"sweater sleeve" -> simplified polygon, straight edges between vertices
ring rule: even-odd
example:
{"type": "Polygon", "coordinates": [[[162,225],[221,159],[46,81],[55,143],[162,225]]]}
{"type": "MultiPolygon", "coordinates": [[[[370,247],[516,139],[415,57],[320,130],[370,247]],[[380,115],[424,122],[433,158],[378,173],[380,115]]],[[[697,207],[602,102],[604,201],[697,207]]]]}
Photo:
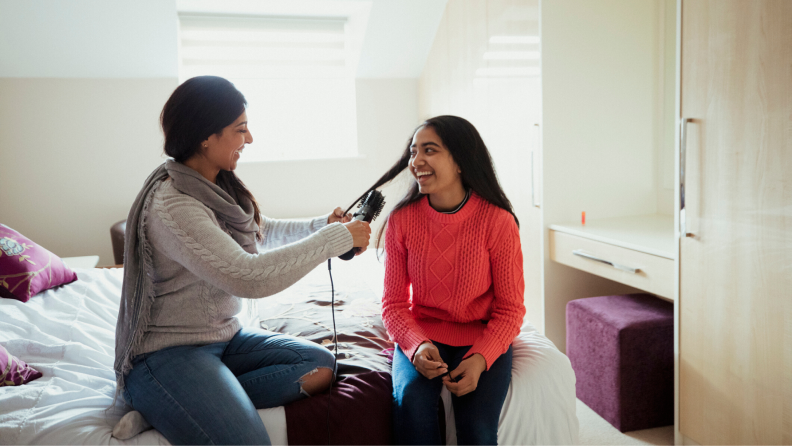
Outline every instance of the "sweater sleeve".
{"type": "Polygon", "coordinates": [[[500,233],[495,235],[495,240],[490,250],[491,273],[493,282],[495,298],[492,303],[492,311],[487,327],[466,354],[465,358],[469,357],[476,353],[480,353],[485,358],[488,370],[497,358],[505,352],[518,334],[526,311],[524,304],[524,287],[523,262],[518,227],[509,213],[507,217],[496,223],[495,227],[500,227],[500,233]]]}
{"type": "Polygon", "coordinates": [[[326,259],[342,254],[352,248],[352,236],[342,224],[329,225],[303,239],[263,253],[251,254],[246,251],[217,225],[211,210],[193,198],[180,193],[158,193],[153,196],[151,208],[147,217],[147,233],[153,247],[182,265],[198,277],[235,296],[250,298],[257,298],[272,295],[289,287],[326,259]]]}
{"type": "Polygon", "coordinates": [[[383,322],[392,340],[397,343],[408,358],[412,359],[418,347],[425,341],[432,342],[422,331],[415,321],[410,311],[410,280],[407,268],[407,252],[396,221],[393,214],[389,219],[386,234],[385,248],[386,252],[385,277],[382,313],[383,322]]]}
{"type": "Polygon", "coordinates": [[[263,232],[264,238],[258,245],[259,252],[270,250],[284,245],[298,241],[314,233],[328,225],[327,223],[329,215],[320,216],[312,219],[289,220],[283,219],[274,219],[261,215],[262,219],[263,232]]]}

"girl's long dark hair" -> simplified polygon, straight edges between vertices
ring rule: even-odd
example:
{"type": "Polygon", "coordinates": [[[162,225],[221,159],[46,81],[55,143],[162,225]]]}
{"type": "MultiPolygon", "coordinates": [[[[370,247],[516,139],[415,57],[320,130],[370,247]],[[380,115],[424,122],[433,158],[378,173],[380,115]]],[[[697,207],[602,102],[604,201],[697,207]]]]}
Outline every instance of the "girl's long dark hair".
{"type": "MultiPolygon", "coordinates": [[[[246,109],[246,100],[233,84],[224,78],[213,76],[198,76],[187,80],[176,88],[166,103],[160,115],[160,122],[165,137],[164,152],[178,162],[183,162],[200,152],[202,142],[213,134],[221,134],[224,128],[233,123],[246,109]]],[[[246,197],[253,203],[254,219],[259,228],[255,238],[259,241],[263,238],[259,205],[252,194],[234,172],[221,170],[217,179],[227,181],[239,197],[246,197]]]]}
{"type": "MultiPolygon", "coordinates": [[[[423,127],[432,127],[448,149],[453,159],[461,170],[461,179],[464,187],[471,189],[488,202],[509,212],[519,227],[519,222],[508,199],[502,189],[498,181],[489,151],[477,130],[469,121],[457,116],[444,115],[431,118],[418,126],[413,134],[423,127]]],[[[362,199],[366,196],[369,190],[376,189],[396,178],[401,172],[408,168],[410,157],[411,135],[404,152],[395,164],[347,209],[347,213],[362,199]]],[[[379,249],[382,235],[391,214],[422,198],[424,194],[420,194],[417,182],[413,182],[405,196],[399,201],[387,216],[377,235],[376,248],[379,249]]]]}

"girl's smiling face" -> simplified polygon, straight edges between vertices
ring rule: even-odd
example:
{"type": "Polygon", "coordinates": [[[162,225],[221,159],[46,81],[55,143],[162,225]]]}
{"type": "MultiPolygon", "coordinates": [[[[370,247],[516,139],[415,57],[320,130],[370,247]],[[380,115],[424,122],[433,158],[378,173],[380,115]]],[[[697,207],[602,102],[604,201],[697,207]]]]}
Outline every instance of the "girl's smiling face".
{"type": "Polygon", "coordinates": [[[203,156],[212,169],[217,171],[221,170],[232,171],[237,167],[237,163],[246,144],[252,143],[253,139],[251,134],[247,127],[247,119],[246,112],[243,112],[233,123],[225,127],[220,134],[214,134],[202,143],[203,156]]]}
{"type": "Polygon", "coordinates": [[[432,127],[423,126],[414,134],[410,148],[409,170],[418,183],[419,190],[422,194],[433,195],[438,195],[454,194],[460,190],[464,191],[459,168],[448,149],[432,127]]]}

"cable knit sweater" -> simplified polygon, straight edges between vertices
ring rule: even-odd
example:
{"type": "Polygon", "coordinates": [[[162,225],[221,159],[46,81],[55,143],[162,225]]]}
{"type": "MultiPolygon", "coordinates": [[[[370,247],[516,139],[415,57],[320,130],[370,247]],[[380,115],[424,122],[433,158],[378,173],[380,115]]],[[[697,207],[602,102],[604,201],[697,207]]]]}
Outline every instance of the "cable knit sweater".
{"type": "Polygon", "coordinates": [[[264,240],[258,247],[259,254],[249,254],[229,235],[223,224],[206,205],[173,187],[172,182],[167,180],[157,185],[143,216],[145,231],[151,247],[151,268],[147,272],[154,286],[154,300],[142,340],[133,350],[133,356],[177,345],[198,345],[229,341],[242,326],[234,316],[241,310],[239,297],[254,298],[269,296],[287,288],[328,258],[340,255],[352,248],[352,236],[344,226],[338,223],[327,225],[327,215],[308,221],[273,220],[263,217],[264,240]]]}
{"type": "Polygon", "coordinates": [[[465,206],[456,214],[444,214],[433,210],[426,197],[392,214],[388,221],[385,248],[387,254],[382,316],[389,335],[411,359],[419,345],[432,340],[454,346],[472,345],[465,357],[479,353],[485,358],[488,369],[497,358],[505,352],[519,332],[525,312],[522,256],[518,228],[511,214],[473,193],[465,206]]]}

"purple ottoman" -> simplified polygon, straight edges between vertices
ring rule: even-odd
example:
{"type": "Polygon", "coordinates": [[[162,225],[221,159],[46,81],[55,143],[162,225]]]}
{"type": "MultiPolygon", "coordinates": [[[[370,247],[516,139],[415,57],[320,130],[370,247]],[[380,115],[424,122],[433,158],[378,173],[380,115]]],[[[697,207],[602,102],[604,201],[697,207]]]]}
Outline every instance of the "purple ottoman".
{"type": "Polygon", "coordinates": [[[671,425],[674,421],[673,304],[647,294],[631,294],[594,297],[569,301],[566,308],[567,353],[576,375],[576,394],[580,400],[622,432],[671,425]]]}

